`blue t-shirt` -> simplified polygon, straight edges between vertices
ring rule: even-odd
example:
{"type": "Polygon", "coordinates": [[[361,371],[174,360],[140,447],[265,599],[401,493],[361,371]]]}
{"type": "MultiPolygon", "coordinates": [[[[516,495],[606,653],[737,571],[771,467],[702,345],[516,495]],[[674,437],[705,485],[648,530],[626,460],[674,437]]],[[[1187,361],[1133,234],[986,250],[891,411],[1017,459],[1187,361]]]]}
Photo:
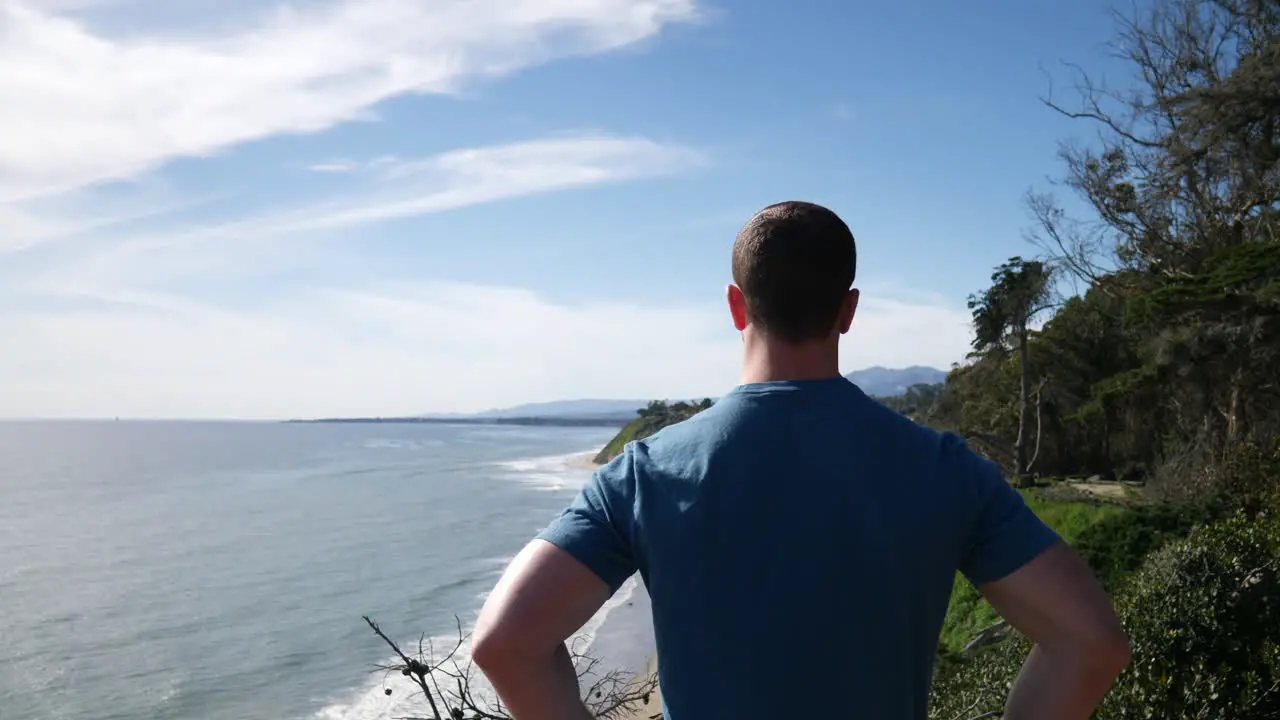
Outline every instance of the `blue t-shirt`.
{"type": "Polygon", "coordinates": [[[1058,541],[990,462],[974,454],[957,435],[936,433],[877,403],[844,378],[744,384],[695,417],[628,446],[620,456],[597,471],[575,501],[540,537],[566,550],[616,590],[638,570],[651,596],[664,710],[669,720],[853,716],[889,720],[924,719],[940,632],[957,569],[977,584],[1004,578],[1058,541]]]}

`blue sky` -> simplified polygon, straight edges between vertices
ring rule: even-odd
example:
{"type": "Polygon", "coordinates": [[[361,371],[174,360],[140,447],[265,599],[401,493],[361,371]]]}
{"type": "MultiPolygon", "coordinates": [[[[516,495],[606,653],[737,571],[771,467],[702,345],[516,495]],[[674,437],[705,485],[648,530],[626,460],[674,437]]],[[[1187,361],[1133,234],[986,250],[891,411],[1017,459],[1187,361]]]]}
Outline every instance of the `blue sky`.
{"type": "Polygon", "coordinates": [[[11,0],[0,6],[0,345],[0,417],[260,417],[465,411],[556,398],[714,395],[735,383],[739,344],[722,303],[733,233],[760,206],[784,199],[816,200],[840,212],[857,235],[863,306],[843,349],[845,369],[959,362],[969,343],[965,295],[983,287],[993,267],[1013,254],[1030,254],[1021,195],[1058,174],[1057,142],[1094,132],[1046,110],[1039,100],[1064,59],[1108,71],[1102,46],[1112,33],[1106,5],[1089,0],[836,2],[639,0],[321,0],[289,6],[246,0],[11,0]]]}

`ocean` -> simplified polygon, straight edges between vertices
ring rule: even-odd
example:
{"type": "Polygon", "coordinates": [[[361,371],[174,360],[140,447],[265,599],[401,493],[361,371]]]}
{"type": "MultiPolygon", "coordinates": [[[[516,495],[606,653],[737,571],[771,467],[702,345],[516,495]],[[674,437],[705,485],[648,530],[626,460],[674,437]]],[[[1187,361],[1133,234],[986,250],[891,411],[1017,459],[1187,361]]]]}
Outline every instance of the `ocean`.
{"type": "MultiPolygon", "coordinates": [[[[360,619],[369,614],[395,640],[414,647],[422,635],[443,642],[455,637],[455,616],[468,628],[507,561],[569,502],[590,473],[581,456],[609,441],[612,429],[438,425],[122,422],[0,423],[0,720],[379,720],[426,713],[399,678],[372,671],[392,655],[360,619]]],[[[589,652],[611,668],[640,669],[653,645],[647,602],[634,577],[586,627],[589,652]]]]}

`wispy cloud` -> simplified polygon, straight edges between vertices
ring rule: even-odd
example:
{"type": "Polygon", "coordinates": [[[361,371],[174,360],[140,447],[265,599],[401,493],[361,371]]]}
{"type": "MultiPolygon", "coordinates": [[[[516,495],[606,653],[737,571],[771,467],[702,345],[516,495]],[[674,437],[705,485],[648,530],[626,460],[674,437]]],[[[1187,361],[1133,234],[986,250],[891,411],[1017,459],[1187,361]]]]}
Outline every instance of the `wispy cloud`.
{"type": "Polygon", "coordinates": [[[308,170],[319,173],[332,174],[341,174],[359,172],[375,172],[390,171],[404,162],[401,158],[393,155],[381,155],[368,160],[355,160],[347,158],[339,158],[316,163],[309,166],[308,170]]]}
{"type": "MultiPolygon", "coordinates": [[[[209,155],[229,146],[282,133],[315,132],[359,117],[385,98],[411,93],[449,93],[476,77],[500,75],[559,57],[606,51],[631,44],[657,33],[665,24],[693,19],[696,10],[691,0],[594,0],[574,2],[523,0],[328,0],[295,7],[280,6],[229,31],[110,36],[70,12],[81,3],[0,2],[0,94],[8,107],[22,110],[0,114],[0,201],[10,201],[102,181],[134,176],[174,158],[209,155]]],[[[129,3],[126,10],[140,15],[168,0],[129,3]]]]}
{"type": "MultiPolygon", "coordinates": [[[[320,133],[338,124],[373,117],[384,100],[405,94],[451,94],[476,81],[552,60],[624,48],[698,15],[693,0],[329,0],[266,8],[250,0],[0,0],[0,97],[13,111],[0,115],[0,416],[279,417],[478,409],[522,401],[584,396],[689,396],[722,392],[734,380],[739,345],[721,305],[634,303],[601,298],[569,305],[530,289],[419,281],[362,283],[353,274],[297,272],[302,258],[322,255],[327,270],[360,260],[360,233],[334,232],[510,199],[682,172],[705,162],[696,150],[676,144],[604,132],[567,134],[454,150],[426,157],[365,157],[339,146],[314,159],[307,191],[209,210],[209,195],[187,196],[165,185],[163,166],[179,158],[204,158],[238,145],[290,133],[320,133]],[[288,284],[252,285],[272,270],[294,274],[288,284]],[[633,328],[663,328],[661,343],[633,328]]],[[[850,366],[923,362],[944,365],[968,344],[964,313],[933,299],[869,292],[848,345],[850,366]]]]}
{"type": "MultiPolygon", "coordinates": [[[[0,378],[18,378],[0,398],[0,416],[277,417],[399,413],[478,409],[517,402],[584,396],[688,396],[717,394],[733,383],[740,346],[719,303],[660,305],[617,302],[604,298],[578,304],[558,303],[526,288],[419,282],[372,286],[347,283],[281,288],[257,303],[231,305],[181,289],[183,278],[236,282],[250,268],[297,262],[296,244],[313,242],[323,230],[528,195],[676,171],[701,161],[696,151],[637,138],[588,135],[549,138],[382,163],[376,173],[356,173],[340,199],[314,201],[304,206],[143,237],[129,234],[98,237],[92,248],[10,282],[0,292],[0,337],[21,338],[0,355],[0,378]],[[633,329],[662,327],[663,343],[633,329]]],[[[869,365],[937,364],[943,366],[962,356],[968,341],[967,315],[936,297],[871,286],[846,346],[846,370],[869,365]]]]}
{"type": "Polygon", "coordinates": [[[143,183],[134,183],[118,192],[107,192],[99,188],[83,188],[23,202],[0,203],[0,258],[6,254],[29,249],[48,241],[106,231],[118,226],[145,219],[165,216],[197,206],[213,199],[213,195],[181,196],[162,187],[153,187],[143,183]]]}
{"type": "Polygon", "coordinates": [[[80,292],[89,287],[131,287],[166,284],[179,279],[239,271],[280,250],[281,240],[317,241],[328,231],[430,214],[507,199],[656,176],[686,170],[703,162],[701,155],[691,148],[664,144],[643,138],[593,134],[540,139],[502,145],[457,150],[426,158],[398,159],[379,158],[371,163],[351,163],[375,172],[342,174],[347,182],[329,195],[309,199],[295,206],[193,225],[172,224],[151,233],[101,233],[75,257],[15,281],[15,288],[36,288],[38,292],[80,292]]]}
{"type": "Polygon", "coordinates": [[[383,162],[378,166],[380,178],[389,181],[364,198],[309,207],[282,217],[254,223],[277,232],[294,232],[373,222],[436,212],[515,197],[666,174],[690,168],[703,160],[699,154],[690,148],[662,144],[645,138],[589,135],[536,140],[499,146],[457,150],[426,159],[383,162]]]}
{"type": "Polygon", "coordinates": [[[352,172],[360,167],[360,165],[348,160],[334,160],[313,164],[307,168],[313,172],[324,173],[332,173],[336,174],[352,172]]]}
{"type": "MultiPolygon", "coordinates": [[[[198,25],[147,30],[147,21],[177,7],[164,0],[7,0],[0,3],[0,96],[11,111],[0,116],[0,252],[16,250],[170,209],[170,203],[149,203],[145,211],[123,212],[113,205],[95,207],[92,193],[76,193],[87,186],[137,177],[176,158],[206,156],[242,143],[284,133],[314,132],[367,116],[378,102],[397,95],[453,92],[467,81],[511,72],[560,57],[606,51],[643,40],[670,23],[692,20],[697,14],[692,0],[591,0],[570,3],[529,0],[322,0],[297,7],[201,2],[198,25]],[[128,22],[96,22],[103,12],[128,22]],[[111,27],[129,27],[128,33],[110,31],[111,27]]],[[[340,174],[378,170],[397,161],[382,157],[365,161],[337,160],[318,162],[312,170],[340,174]]]]}

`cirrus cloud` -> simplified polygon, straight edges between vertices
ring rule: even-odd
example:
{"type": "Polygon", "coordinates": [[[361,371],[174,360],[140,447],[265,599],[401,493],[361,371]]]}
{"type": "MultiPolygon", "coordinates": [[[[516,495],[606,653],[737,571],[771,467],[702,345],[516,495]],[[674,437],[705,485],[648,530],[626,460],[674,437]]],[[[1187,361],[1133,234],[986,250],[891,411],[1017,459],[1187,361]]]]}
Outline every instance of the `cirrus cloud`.
{"type": "MultiPolygon", "coordinates": [[[[380,101],[402,94],[450,93],[475,78],[505,74],[560,57],[603,52],[630,45],[658,33],[666,24],[693,20],[696,10],[691,0],[586,0],[573,2],[533,0],[328,0],[300,6],[282,5],[216,34],[193,29],[149,35],[97,32],[73,11],[84,7],[8,0],[0,3],[0,96],[13,111],[0,114],[0,202],[138,175],[177,157],[207,156],[229,146],[282,133],[313,132],[366,116],[380,101]]],[[[130,4],[126,11],[139,17],[169,0],[130,4]]],[[[203,23],[217,28],[218,5],[213,5],[203,23]]]]}
{"type": "MultiPolygon", "coordinates": [[[[0,95],[9,111],[0,117],[0,417],[281,417],[463,411],[524,402],[587,396],[668,397],[718,394],[734,382],[739,344],[719,303],[641,303],[598,296],[569,305],[534,289],[406,279],[369,286],[341,273],[343,262],[361,260],[361,237],[382,223],[511,199],[683,172],[706,163],[700,152],[680,144],[609,132],[570,133],[449,150],[429,157],[363,156],[339,145],[293,167],[314,182],[298,193],[273,195],[272,179],[233,177],[195,197],[166,182],[165,166],[177,159],[205,159],[230,148],[287,134],[322,133],[344,123],[376,119],[384,101],[397,96],[456,93],[477,81],[555,60],[627,48],[699,15],[694,0],[327,0],[266,8],[255,0],[0,0],[0,95]],[[244,185],[265,193],[262,203],[208,210],[201,203],[244,185]],[[329,265],[316,278],[298,271],[299,257],[319,255],[329,265]],[[218,293],[259,282],[273,280],[240,298],[218,293]],[[322,254],[299,249],[337,236],[322,254]],[[633,328],[662,328],[659,343],[633,328]]],[[[949,363],[968,343],[965,314],[934,299],[868,293],[848,346],[851,366],[949,363]]]]}

